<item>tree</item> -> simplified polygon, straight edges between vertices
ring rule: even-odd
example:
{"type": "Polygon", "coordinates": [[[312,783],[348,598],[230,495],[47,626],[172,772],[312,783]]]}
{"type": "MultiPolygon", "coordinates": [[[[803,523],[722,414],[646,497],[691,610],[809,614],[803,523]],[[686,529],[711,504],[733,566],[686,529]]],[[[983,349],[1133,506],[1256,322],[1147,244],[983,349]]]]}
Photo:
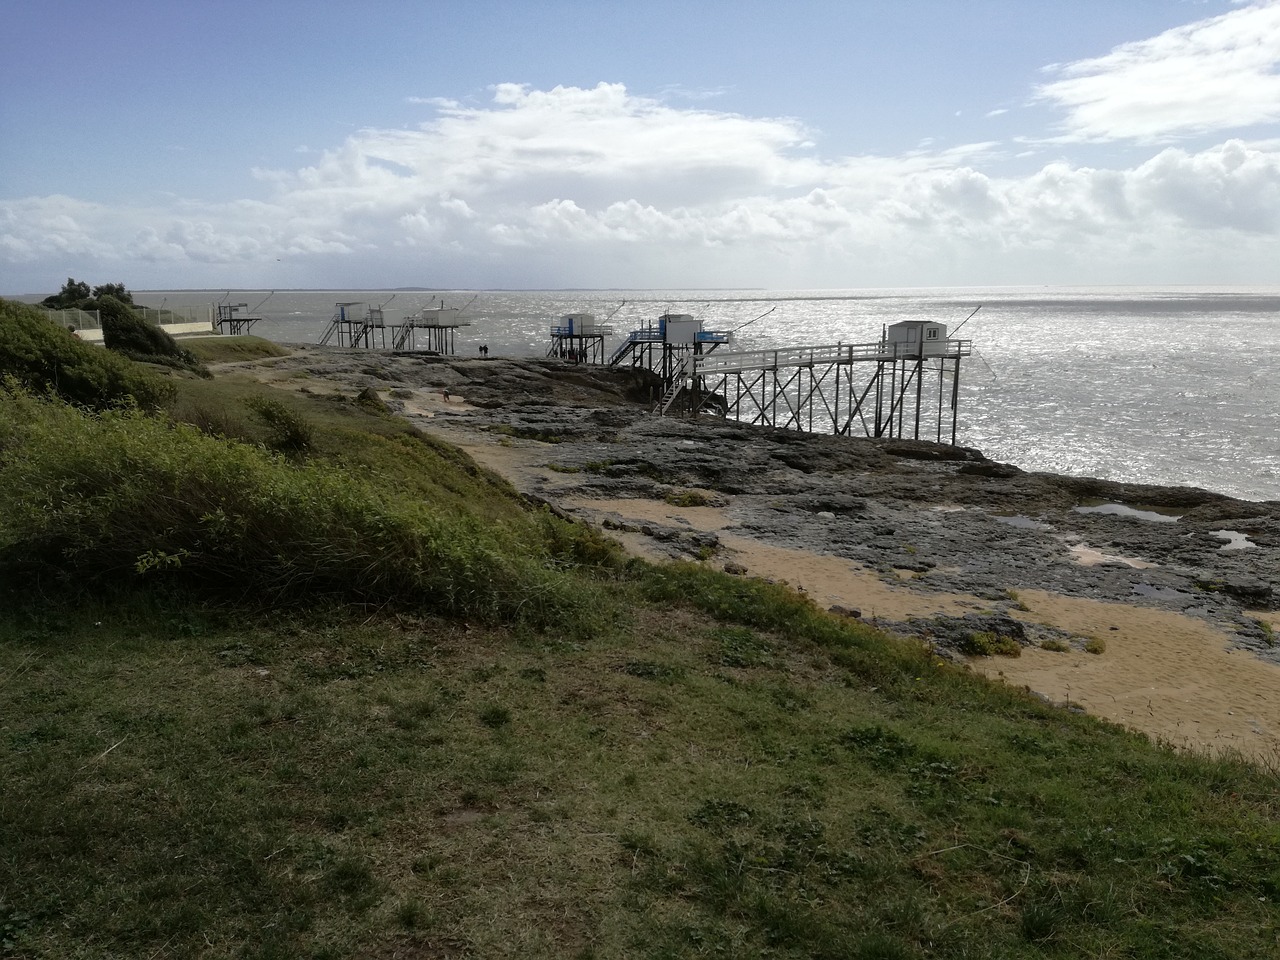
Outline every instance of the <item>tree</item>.
{"type": "Polygon", "coordinates": [[[92,293],[93,299],[99,299],[105,296],[109,296],[128,305],[133,306],[134,302],[132,296],[123,283],[109,283],[93,287],[92,293]]]}
{"type": "Polygon", "coordinates": [[[83,300],[91,299],[91,290],[89,284],[69,277],[58,294],[45,298],[41,305],[55,309],[66,309],[78,307],[83,300]]]}
{"type": "Polygon", "coordinates": [[[40,305],[55,309],[64,309],[77,308],[87,310],[100,309],[100,301],[105,298],[111,298],[130,307],[135,306],[132,296],[123,283],[109,283],[95,286],[91,289],[88,283],[69,278],[58,294],[45,298],[40,305]]]}

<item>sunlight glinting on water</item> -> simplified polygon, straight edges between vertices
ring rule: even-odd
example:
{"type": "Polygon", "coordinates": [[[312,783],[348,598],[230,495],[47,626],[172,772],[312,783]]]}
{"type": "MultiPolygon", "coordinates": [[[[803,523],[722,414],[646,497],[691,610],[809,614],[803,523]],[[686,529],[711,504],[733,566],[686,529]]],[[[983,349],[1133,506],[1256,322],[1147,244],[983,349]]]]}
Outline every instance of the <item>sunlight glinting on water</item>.
{"type": "MultiPolygon", "coordinates": [[[[692,314],[708,329],[737,331],[731,350],[756,350],[877,341],[884,326],[907,318],[947,322],[952,333],[980,305],[958,336],[972,340],[975,353],[962,367],[958,442],[1026,469],[1153,483],[1196,485],[1251,499],[1280,499],[1280,380],[1273,371],[1280,348],[1280,287],[1232,290],[1107,288],[1001,290],[717,291],[393,292],[281,291],[265,301],[255,333],[284,342],[318,342],[337,301],[384,303],[389,322],[429,305],[468,306],[457,340],[458,354],[472,357],[483,342],[494,356],[544,356],[550,327],[563,313],[587,312],[609,321],[614,335],[605,342],[607,351],[664,312],[692,314]]],[[[222,293],[152,292],[136,296],[141,304],[191,305],[203,310],[222,293]]],[[[234,294],[252,305],[267,294],[234,294]]]]}

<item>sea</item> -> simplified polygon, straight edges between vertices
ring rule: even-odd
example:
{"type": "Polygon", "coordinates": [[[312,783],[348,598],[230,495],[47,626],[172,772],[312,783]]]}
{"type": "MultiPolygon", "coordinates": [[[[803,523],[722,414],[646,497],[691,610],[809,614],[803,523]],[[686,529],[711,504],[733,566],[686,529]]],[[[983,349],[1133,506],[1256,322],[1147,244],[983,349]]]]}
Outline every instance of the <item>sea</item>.
{"type": "Polygon", "coordinates": [[[490,356],[545,356],[551,328],[564,313],[590,313],[614,330],[605,350],[665,312],[694,315],[710,330],[735,330],[733,350],[878,342],[884,325],[907,319],[945,322],[949,335],[972,340],[974,353],[962,365],[957,442],[1027,470],[1157,484],[1190,485],[1253,501],[1280,499],[1280,286],[1259,287],[1026,287],[833,290],[511,291],[417,290],[135,291],[135,301],[146,306],[194,309],[202,319],[214,301],[246,304],[240,314],[261,317],[251,332],[281,343],[318,343],[340,302],[381,305],[388,322],[434,305],[462,308],[456,354],[475,357],[487,345],[490,356]]]}

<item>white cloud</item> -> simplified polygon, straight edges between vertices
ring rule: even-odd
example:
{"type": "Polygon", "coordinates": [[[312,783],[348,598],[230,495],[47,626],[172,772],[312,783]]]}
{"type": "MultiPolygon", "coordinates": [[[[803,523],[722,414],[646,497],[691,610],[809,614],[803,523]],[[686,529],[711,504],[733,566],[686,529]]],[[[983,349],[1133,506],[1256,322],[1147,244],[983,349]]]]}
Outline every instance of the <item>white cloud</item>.
{"type": "Polygon", "coordinates": [[[1133,175],[1132,196],[1147,210],[1158,212],[1191,229],[1228,229],[1274,238],[1280,231],[1280,154],[1253,149],[1238,141],[1231,141],[1218,147],[1192,155],[1179,150],[1166,150],[1138,168],[1133,175]]]}
{"type": "Polygon", "coordinates": [[[0,203],[0,250],[10,262],[20,263],[60,256],[76,258],[110,256],[113,248],[103,235],[112,213],[109,208],[60,195],[0,203]]]}
{"type": "Polygon", "coordinates": [[[1218,131],[1236,130],[1280,120],[1280,2],[1270,0],[1167,31],[1153,38],[1120,46],[1104,56],[1046,68],[1060,78],[1038,87],[1037,98],[1067,110],[1062,126],[1062,141],[1107,141],[1129,139],[1152,143],[1218,131]]]}
{"type": "Polygon", "coordinates": [[[110,207],[59,196],[0,202],[0,263],[42,266],[55,278],[67,275],[72,263],[90,262],[129,281],[194,286],[236,282],[284,257],[294,271],[291,286],[421,282],[463,285],[618,286],[710,285],[825,286],[959,283],[1190,282],[1206,264],[1228,264],[1223,282],[1273,282],[1273,264],[1280,261],[1280,141],[1230,141],[1197,151],[1169,148],[1124,169],[1099,169],[1059,160],[1017,177],[991,173],[1001,147],[987,141],[940,150],[924,147],[901,156],[820,157],[800,122],[673,107],[611,85],[542,91],[504,83],[485,107],[436,103],[436,117],[414,130],[362,129],[306,166],[292,171],[254,171],[266,199],[223,204],[183,201],[148,207],[110,207]]]}

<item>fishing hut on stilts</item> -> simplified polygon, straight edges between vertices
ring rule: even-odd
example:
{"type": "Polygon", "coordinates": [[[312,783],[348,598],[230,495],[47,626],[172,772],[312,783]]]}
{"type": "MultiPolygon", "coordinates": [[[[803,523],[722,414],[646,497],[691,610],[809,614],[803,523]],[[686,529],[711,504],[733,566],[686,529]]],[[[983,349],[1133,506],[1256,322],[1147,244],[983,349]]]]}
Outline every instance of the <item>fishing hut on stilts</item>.
{"type": "Polygon", "coordinates": [[[658,414],[694,417],[709,413],[742,422],[809,432],[956,443],[961,361],[972,353],[972,341],[948,337],[946,324],[910,319],[884,327],[879,342],[694,355],[675,369],[666,393],[655,409],[658,414]]]}
{"type": "Polygon", "coordinates": [[[612,334],[612,327],[606,323],[597,323],[594,315],[589,313],[575,313],[563,315],[558,323],[550,326],[550,342],[546,356],[559,358],[583,363],[602,364],[605,358],[604,337],[612,334]]]}
{"type": "Polygon", "coordinates": [[[609,360],[609,366],[629,366],[645,368],[654,373],[661,379],[664,395],[659,404],[659,412],[665,412],[665,406],[677,388],[689,375],[696,360],[709,355],[718,348],[732,340],[732,332],[703,329],[703,322],[691,315],[664,313],[655,322],[651,321],[644,327],[630,332],[627,337],[613,352],[609,360]]]}
{"type": "Polygon", "coordinates": [[[248,303],[233,304],[222,302],[212,304],[211,319],[214,327],[221,335],[249,335],[252,327],[261,317],[251,316],[239,316],[239,311],[248,309],[248,303]]]}
{"type": "Polygon", "coordinates": [[[442,302],[441,307],[425,308],[407,317],[394,328],[393,349],[399,351],[424,352],[442,355],[455,355],[457,329],[471,324],[460,319],[463,308],[445,308],[442,302]]]}
{"type": "Polygon", "coordinates": [[[418,352],[445,355],[455,355],[457,329],[471,325],[459,318],[465,308],[447,308],[443,305],[420,310],[396,322],[388,322],[383,311],[389,300],[378,306],[359,301],[337,303],[330,323],[320,341],[320,345],[418,352]]]}
{"type": "Polygon", "coordinates": [[[321,345],[334,344],[341,347],[359,347],[370,349],[386,346],[386,325],[382,307],[359,301],[335,303],[335,312],[328,327],[320,340],[321,345]]]}

